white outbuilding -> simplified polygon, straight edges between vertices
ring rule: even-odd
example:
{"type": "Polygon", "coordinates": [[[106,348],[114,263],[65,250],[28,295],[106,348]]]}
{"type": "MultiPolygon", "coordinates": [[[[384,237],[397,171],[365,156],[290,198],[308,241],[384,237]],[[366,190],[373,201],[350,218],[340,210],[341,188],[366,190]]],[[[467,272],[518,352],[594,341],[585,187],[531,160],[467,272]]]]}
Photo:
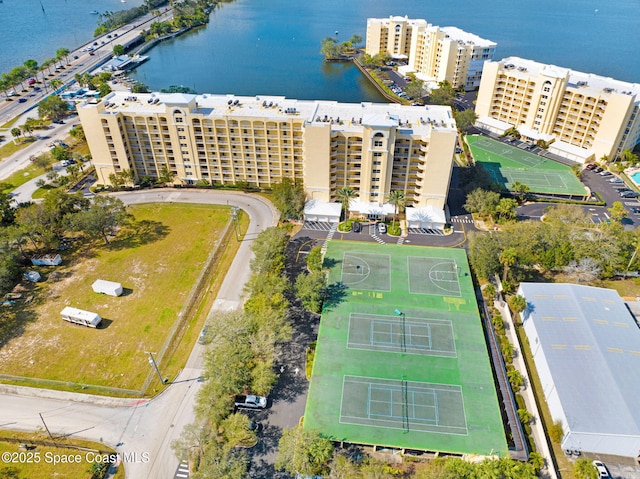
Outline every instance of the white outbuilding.
{"type": "Polygon", "coordinates": [[[562,423],[564,434],[561,444],[564,450],[623,456],[637,458],[640,448],[640,408],[637,401],[640,396],[640,329],[618,294],[615,290],[571,284],[521,283],[518,293],[526,299],[526,308],[522,315],[524,328],[552,418],[562,423]]]}
{"type": "Polygon", "coordinates": [[[92,289],[97,293],[109,295],[114,296],[119,296],[123,294],[123,289],[121,283],[114,282],[98,279],[92,285],[92,289]]]}
{"type": "Polygon", "coordinates": [[[98,314],[93,312],[82,310],[75,308],[67,306],[61,312],[62,319],[66,321],[90,327],[96,328],[100,323],[102,319],[98,314]]]}
{"type": "Polygon", "coordinates": [[[341,203],[327,202],[317,199],[314,199],[307,201],[304,207],[304,221],[319,222],[338,223],[341,215],[341,203]]]}

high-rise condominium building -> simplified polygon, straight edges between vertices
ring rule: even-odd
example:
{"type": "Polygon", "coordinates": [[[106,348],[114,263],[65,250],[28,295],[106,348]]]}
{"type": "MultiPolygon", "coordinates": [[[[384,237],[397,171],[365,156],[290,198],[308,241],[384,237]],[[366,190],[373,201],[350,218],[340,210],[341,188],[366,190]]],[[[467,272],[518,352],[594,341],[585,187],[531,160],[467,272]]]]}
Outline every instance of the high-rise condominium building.
{"type": "Polygon", "coordinates": [[[640,140],[640,85],[621,81],[515,57],[510,57],[497,62],[486,62],[476,105],[477,125],[499,133],[515,127],[524,138],[532,142],[543,140],[550,144],[549,151],[578,162],[597,160],[605,156],[612,160],[625,149],[632,149],[640,140]]]}
{"type": "Polygon", "coordinates": [[[97,103],[79,104],[78,109],[100,183],[109,184],[111,175],[131,170],[136,180],[144,177],[159,178],[165,170],[170,171],[176,184],[194,184],[201,181],[221,185],[244,182],[257,187],[269,187],[287,178],[303,183],[309,200],[336,201],[336,191],[344,187],[354,189],[361,204],[384,204],[392,190],[404,191],[408,206],[445,209],[457,132],[450,108],[438,106],[405,106],[394,104],[348,104],[331,101],[305,101],[266,96],[238,97],[230,95],[144,94],[113,92],[97,103]]]}
{"type": "Polygon", "coordinates": [[[379,18],[368,18],[367,23],[366,53],[372,55],[387,53],[396,59],[405,60],[407,65],[402,68],[403,72],[415,72],[418,78],[435,83],[447,81],[457,88],[463,87],[467,90],[477,89],[480,84],[484,62],[493,59],[496,43],[482,38],[454,27],[441,27],[428,24],[426,20],[419,20],[392,16],[387,19],[379,18]]]}

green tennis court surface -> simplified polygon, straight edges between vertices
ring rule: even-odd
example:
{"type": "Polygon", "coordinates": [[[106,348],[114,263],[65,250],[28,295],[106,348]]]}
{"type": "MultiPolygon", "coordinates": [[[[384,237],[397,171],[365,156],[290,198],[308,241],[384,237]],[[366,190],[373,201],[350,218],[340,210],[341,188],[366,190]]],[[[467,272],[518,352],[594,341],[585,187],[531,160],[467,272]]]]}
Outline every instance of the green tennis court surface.
{"type": "Polygon", "coordinates": [[[453,453],[506,454],[507,446],[494,383],[465,251],[460,249],[370,244],[330,241],[324,261],[331,266],[328,280],[330,295],[325,301],[303,426],[318,431],[330,438],[350,443],[453,453]]]}
{"type": "Polygon", "coordinates": [[[484,167],[496,183],[500,184],[503,189],[510,190],[516,181],[527,185],[532,193],[583,196],[587,195],[585,187],[578,179],[569,166],[544,158],[520,149],[483,136],[467,136],[467,140],[470,146],[475,161],[484,167]]]}

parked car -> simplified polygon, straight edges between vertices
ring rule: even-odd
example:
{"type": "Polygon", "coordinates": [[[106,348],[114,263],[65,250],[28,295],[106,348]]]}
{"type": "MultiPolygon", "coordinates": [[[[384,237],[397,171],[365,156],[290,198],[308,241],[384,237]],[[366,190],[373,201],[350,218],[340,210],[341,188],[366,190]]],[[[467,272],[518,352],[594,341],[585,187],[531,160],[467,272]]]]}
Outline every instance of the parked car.
{"type": "Polygon", "coordinates": [[[623,181],[622,179],[618,177],[614,177],[614,178],[608,180],[610,183],[619,184],[623,183],[623,181]]]}
{"type": "Polygon", "coordinates": [[[352,224],[352,228],[353,232],[358,233],[360,233],[362,229],[362,227],[361,223],[357,222],[355,222],[352,224]]]}
{"type": "Polygon", "coordinates": [[[596,173],[600,173],[601,172],[605,170],[601,167],[596,167],[596,168],[592,170],[596,173]]]}
{"type": "Polygon", "coordinates": [[[600,175],[605,177],[608,176],[612,176],[612,173],[610,171],[604,170],[606,171],[603,171],[599,173],[600,175]]]}
{"type": "Polygon", "coordinates": [[[267,399],[266,397],[251,395],[239,395],[235,397],[234,403],[236,407],[241,408],[264,409],[267,405],[267,399]]]}
{"type": "Polygon", "coordinates": [[[623,198],[638,198],[640,195],[640,194],[634,191],[624,191],[620,193],[620,196],[623,198]]]}
{"type": "Polygon", "coordinates": [[[634,214],[640,214],[640,208],[635,207],[631,207],[633,208],[630,208],[631,212],[634,214]]]}
{"type": "Polygon", "coordinates": [[[595,169],[596,167],[596,165],[592,163],[586,165],[586,169],[591,170],[595,169]]]}
{"type": "Polygon", "coordinates": [[[25,98],[19,98],[18,101],[19,103],[23,103],[27,101],[27,99],[25,98]]]}
{"type": "Polygon", "coordinates": [[[595,468],[596,468],[598,473],[598,477],[601,479],[611,479],[610,473],[603,462],[596,460],[595,459],[592,463],[595,468]]]}
{"type": "Polygon", "coordinates": [[[209,325],[205,325],[201,331],[201,332],[198,339],[198,343],[202,345],[206,345],[210,341],[209,334],[209,329],[210,329],[209,325]]]}
{"type": "Polygon", "coordinates": [[[378,229],[381,234],[383,234],[387,232],[386,224],[384,223],[378,223],[378,229]]]}

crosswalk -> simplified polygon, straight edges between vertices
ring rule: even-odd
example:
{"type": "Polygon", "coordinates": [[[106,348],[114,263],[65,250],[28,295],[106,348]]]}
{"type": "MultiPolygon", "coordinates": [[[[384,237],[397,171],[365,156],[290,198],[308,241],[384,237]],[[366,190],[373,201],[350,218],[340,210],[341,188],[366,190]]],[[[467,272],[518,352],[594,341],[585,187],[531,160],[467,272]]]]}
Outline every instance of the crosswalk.
{"type": "Polygon", "coordinates": [[[410,234],[427,235],[443,236],[444,232],[442,230],[436,229],[413,228],[412,228],[409,228],[408,231],[410,234]]]}
{"type": "Polygon", "coordinates": [[[456,217],[451,217],[450,220],[453,223],[473,223],[473,219],[467,216],[454,216],[456,217]]]}
{"type": "Polygon", "coordinates": [[[404,242],[406,238],[401,236],[398,239],[396,244],[398,245],[402,245],[404,242]]]}
{"type": "Polygon", "coordinates": [[[189,467],[187,461],[182,461],[178,467],[178,468],[175,474],[174,479],[185,479],[189,478],[189,467]]]}
{"type": "Polygon", "coordinates": [[[332,239],[335,234],[336,233],[338,224],[337,223],[333,223],[325,240],[321,248],[321,251],[323,258],[325,254],[327,249],[328,242],[332,239]]]}

